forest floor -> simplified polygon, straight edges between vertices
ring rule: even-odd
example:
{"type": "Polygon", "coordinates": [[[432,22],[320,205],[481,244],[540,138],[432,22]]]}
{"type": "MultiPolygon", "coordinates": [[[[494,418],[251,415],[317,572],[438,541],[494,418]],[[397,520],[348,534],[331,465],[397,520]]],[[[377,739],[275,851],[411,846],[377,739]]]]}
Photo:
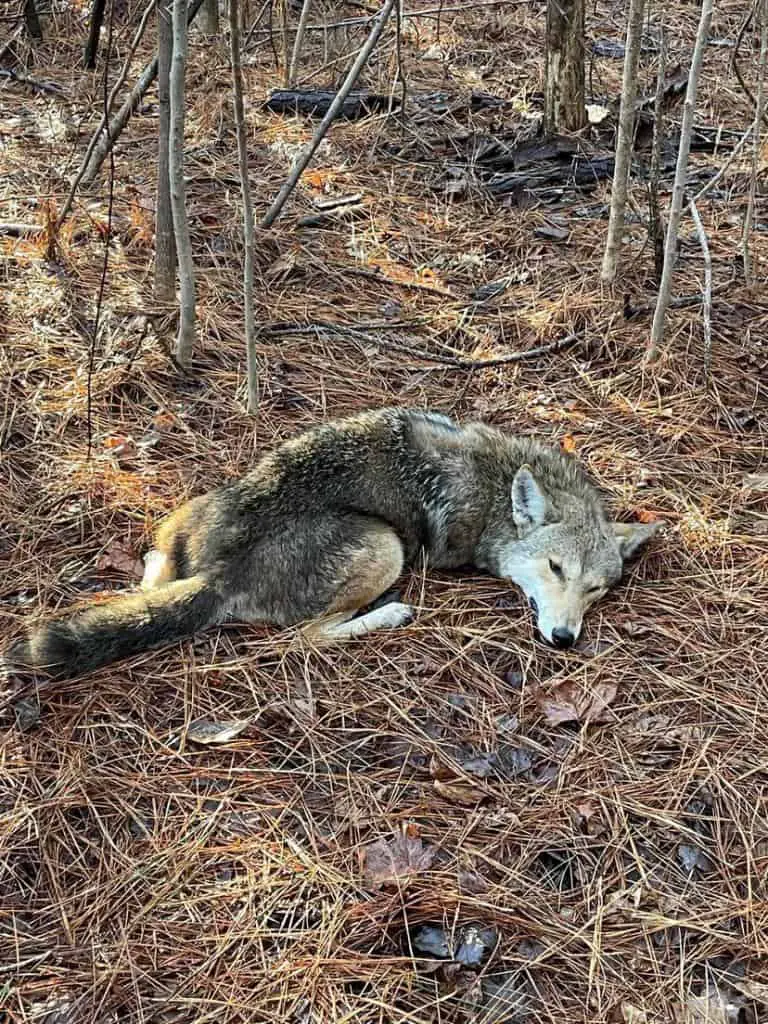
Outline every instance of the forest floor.
{"type": "MultiPolygon", "coordinates": [[[[563,655],[541,644],[519,592],[487,578],[413,571],[401,587],[421,611],[414,625],[318,653],[271,629],[233,625],[35,694],[3,715],[0,785],[0,1016],[6,1024],[310,1022],[727,1022],[768,1020],[768,684],[764,618],[768,604],[768,504],[749,476],[766,472],[768,215],[764,150],[752,247],[760,286],[745,286],[740,243],[749,177],[749,147],[700,207],[712,251],[715,287],[711,379],[705,377],[700,305],[670,311],[665,356],[652,372],[641,367],[656,289],[644,183],[636,180],[617,288],[599,284],[610,188],[541,188],[495,198],[482,186],[479,157],[490,135],[526,138],[542,105],[544,4],[433,6],[421,0],[403,22],[402,58],[409,94],[405,117],[384,112],[336,126],[257,257],[262,400],[257,420],[245,415],[241,216],[226,44],[193,33],[190,52],[187,175],[198,290],[199,342],[191,374],[179,374],[167,355],[174,325],[151,301],[157,102],[152,90],[120,139],[115,154],[111,244],[94,345],[109,209],[108,165],[57,236],[0,237],[0,558],[0,636],[96,592],[134,586],[155,524],[181,500],[243,473],[273,443],[322,418],[395,402],[481,419],[573,449],[607,493],[617,517],[666,520],[668,528],[589,618],[578,649],[563,655]],[[475,370],[430,360],[403,345],[440,357],[483,359],[548,343],[577,331],[574,345],[550,356],[475,370]],[[360,195],[356,214],[302,228],[322,198],[360,195]],[[504,280],[489,298],[476,289],[504,280]],[[503,99],[489,108],[474,92],[503,99]]],[[[16,70],[61,92],[0,79],[0,222],[42,222],[57,215],[101,109],[104,70],[81,71],[86,5],[57,9],[34,51],[21,44],[16,70]]],[[[267,33],[254,32],[245,65],[252,181],[262,215],[316,122],[268,113],[261,104],[280,77],[267,33]]],[[[746,7],[742,0],[717,3],[696,123],[722,128],[725,146],[753,117],[728,65],[746,7]]],[[[326,64],[360,46],[364,25],[311,35],[303,66],[308,84],[334,85],[326,64]]],[[[671,73],[689,62],[698,7],[678,3],[667,16],[671,73]]],[[[674,294],[698,294],[703,262],[690,219],[684,218],[674,294]]],[[[599,2],[588,10],[589,42],[622,42],[625,4],[599,2]]],[[[590,101],[603,104],[619,95],[621,56],[590,57],[590,101]]],[[[395,47],[389,38],[363,76],[368,87],[388,92],[396,78],[395,47]]],[[[114,26],[109,82],[114,81],[140,10],[132,3],[114,26]]],[[[754,90],[759,45],[751,29],[741,42],[741,67],[754,90]]],[[[727,159],[728,147],[691,158],[704,180],[727,159]]],[[[657,55],[650,45],[642,59],[643,92],[654,91],[657,55]]],[[[360,4],[315,16],[317,21],[361,16],[360,4]]],[[[140,44],[129,82],[151,56],[151,37],[140,44]]]]}

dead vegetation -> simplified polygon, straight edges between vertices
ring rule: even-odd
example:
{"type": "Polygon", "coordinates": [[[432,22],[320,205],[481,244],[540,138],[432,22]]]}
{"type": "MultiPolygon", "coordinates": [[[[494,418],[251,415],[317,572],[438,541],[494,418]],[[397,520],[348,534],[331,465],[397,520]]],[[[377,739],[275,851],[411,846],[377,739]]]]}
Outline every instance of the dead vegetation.
{"type": "MultiPolygon", "coordinates": [[[[46,224],[44,233],[0,238],[2,426],[0,632],[9,638],[26,620],[100,591],[132,585],[153,526],[177,501],[236,475],[274,441],[324,416],[396,401],[487,419],[576,449],[624,517],[664,517],[669,530],[590,619],[578,651],[563,656],[540,645],[518,594],[496,581],[414,572],[402,584],[422,613],[413,626],[318,654],[271,630],[232,626],[35,695],[4,714],[0,768],[0,1011],[7,1023],[340,1022],[669,1021],[757,1024],[768,1014],[768,809],[766,805],[768,541],[766,493],[766,246],[764,176],[758,184],[751,252],[758,285],[746,288],[738,258],[752,156],[746,150],[698,207],[710,242],[713,282],[711,387],[705,388],[700,307],[672,306],[664,362],[650,376],[640,369],[655,291],[652,248],[637,215],[646,208],[644,185],[633,179],[619,288],[639,315],[624,319],[621,295],[599,285],[608,211],[605,182],[585,192],[547,188],[493,200],[482,188],[473,159],[490,133],[526,136],[542,82],[543,5],[460,7],[404,21],[403,51],[410,95],[407,120],[380,113],[334,128],[274,231],[259,238],[255,268],[263,396],[257,422],[246,415],[239,183],[226,44],[190,39],[187,175],[201,332],[191,374],[180,375],[167,357],[175,326],[150,305],[157,110],[153,92],[122,137],[116,156],[114,229],[89,394],[88,367],[107,224],[107,183],[81,194],[58,238],[52,227],[99,111],[100,79],[79,70],[84,9],[57,10],[25,71],[57,91],[1,82],[2,222],[46,224]],[[402,346],[457,360],[483,360],[573,335],[577,343],[548,357],[471,371],[423,359],[402,346]],[[360,195],[351,212],[299,229],[325,200],[360,195]],[[472,91],[503,97],[505,103],[473,110],[472,91]]],[[[264,214],[314,124],[259,107],[278,78],[265,33],[254,31],[243,67],[255,216],[264,214]]],[[[706,52],[699,120],[741,136],[753,113],[729,71],[730,47],[711,45],[706,52]]],[[[667,10],[670,74],[688,59],[698,16],[695,4],[667,10]]],[[[698,293],[702,259],[691,221],[684,220],[673,294],[698,293]]],[[[589,87],[593,103],[618,96],[622,56],[593,58],[589,87]]],[[[623,41],[624,18],[617,5],[588,9],[590,39],[623,41]]],[[[384,94],[395,79],[394,52],[381,48],[361,84],[384,94]]],[[[717,3],[712,39],[735,40],[744,2],[717,3]]],[[[747,33],[740,45],[741,70],[753,87],[760,39],[747,33]]],[[[305,70],[323,65],[323,34],[309,30],[305,70]]],[[[693,156],[703,181],[726,159],[718,152],[693,156]]],[[[654,50],[640,57],[645,92],[655,90],[654,50]]],[[[115,30],[115,69],[130,33],[115,30]]],[[[350,32],[346,53],[368,30],[358,24],[350,32]]]]}

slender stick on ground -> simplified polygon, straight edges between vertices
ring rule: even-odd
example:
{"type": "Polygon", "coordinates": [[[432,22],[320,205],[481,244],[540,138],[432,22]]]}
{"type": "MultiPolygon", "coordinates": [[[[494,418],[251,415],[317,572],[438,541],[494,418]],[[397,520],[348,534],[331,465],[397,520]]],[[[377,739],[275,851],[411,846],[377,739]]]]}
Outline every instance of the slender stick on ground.
{"type": "Polygon", "coordinates": [[[682,118],[679,148],[665,243],[664,265],[652,327],[650,341],[646,355],[646,362],[657,358],[664,336],[665,319],[671,293],[672,275],[676,258],[678,232],[684,201],[688,160],[698,84],[708,32],[712,16],[713,0],[703,0],[688,82],[682,118]]]}
{"type": "Polygon", "coordinates": [[[750,238],[754,223],[755,200],[761,143],[761,126],[765,104],[765,75],[768,56],[768,0],[762,0],[758,7],[758,12],[761,28],[761,46],[758,73],[757,95],[755,103],[754,135],[750,182],[742,236],[742,249],[745,280],[748,285],[754,283],[754,277],[750,244],[750,238]]]}
{"type": "Polygon", "coordinates": [[[712,344],[711,313],[712,303],[712,267],[711,256],[706,233],[697,208],[695,202],[691,200],[689,207],[695,227],[698,240],[701,246],[704,266],[704,285],[702,293],[702,311],[704,335],[704,358],[705,376],[708,382],[711,368],[712,344]]]}
{"type": "Polygon", "coordinates": [[[295,83],[297,70],[307,23],[311,6],[311,0],[303,0],[299,21],[294,41],[294,45],[287,77],[287,85],[290,89],[295,83]]]}
{"type": "MultiPolygon", "coordinates": [[[[123,104],[111,120],[107,132],[102,124],[94,135],[88,148],[87,162],[84,159],[84,168],[78,174],[72,195],[81,182],[87,186],[93,183],[104,160],[158,75],[158,58],[156,54],[152,61],[145,67],[136,83],[123,104]]],[[[204,0],[190,0],[187,20],[187,24],[191,23],[204,0]]],[[[126,77],[132,52],[129,52],[124,68],[126,77]]],[[[119,80],[125,81],[122,71],[119,80]]],[[[148,8],[151,12],[153,6],[151,2],[148,8]]],[[[71,206],[70,197],[67,209],[71,206]]]]}
{"type": "Polygon", "coordinates": [[[630,0],[621,98],[609,222],[606,246],[602,264],[601,277],[604,282],[614,282],[623,230],[634,135],[637,82],[645,0],[630,0]]]}
{"type": "Polygon", "coordinates": [[[330,127],[356,82],[361,71],[377,42],[394,6],[395,0],[385,0],[384,5],[372,24],[371,30],[352,67],[310,142],[299,156],[286,181],[261,223],[261,227],[267,228],[275,221],[330,127]]]}
{"type": "Polygon", "coordinates": [[[170,75],[170,128],[169,173],[174,232],[176,241],[181,299],[179,326],[174,354],[176,360],[181,367],[188,367],[191,361],[195,328],[195,286],[190,234],[186,211],[186,190],[184,176],[185,75],[187,55],[187,0],[173,0],[172,28],[173,32],[173,51],[170,75]]]}
{"type": "Polygon", "coordinates": [[[666,31],[662,22],[660,31],[656,90],[654,104],[654,116],[652,150],[648,189],[649,201],[649,238],[653,247],[656,279],[660,282],[663,271],[664,255],[664,230],[659,201],[659,183],[664,132],[664,119],[663,102],[667,53],[666,31]]]}
{"type": "Polygon", "coordinates": [[[167,0],[156,0],[158,48],[158,152],[156,198],[155,241],[154,298],[162,303],[172,303],[175,298],[176,273],[177,261],[170,192],[169,164],[170,116],[169,81],[173,47],[171,16],[167,6],[167,0]]]}
{"type": "Polygon", "coordinates": [[[230,45],[233,86],[233,99],[243,206],[244,262],[244,295],[248,388],[247,408],[250,415],[256,415],[259,403],[259,388],[253,289],[254,283],[254,218],[248,172],[248,154],[243,99],[243,86],[240,53],[240,20],[238,0],[229,0],[230,45]]]}

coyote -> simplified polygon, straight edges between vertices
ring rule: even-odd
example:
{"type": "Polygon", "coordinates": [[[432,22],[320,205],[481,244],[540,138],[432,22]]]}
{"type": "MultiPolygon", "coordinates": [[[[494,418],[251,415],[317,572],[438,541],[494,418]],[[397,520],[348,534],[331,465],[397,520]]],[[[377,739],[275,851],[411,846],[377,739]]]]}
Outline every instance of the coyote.
{"type": "Polygon", "coordinates": [[[42,669],[56,676],[71,676],[183,637],[229,619],[298,627],[315,640],[341,640],[409,622],[415,614],[412,606],[392,600],[359,613],[383,595],[422,552],[431,567],[447,569],[470,565],[521,586],[535,614],[540,634],[556,648],[569,648],[578,639],[586,610],[621,579],[623,564],[661,525],[609,523],[599,494],[575,458],[531,440],[474,422],[462,426],[442,414],[388,407],[320,425],[282,443],[243,478],[185,503],[159,527],[155,549],[147,555],[141,590],[44,623],[12,647],[5,662],[15,669],[42,669]]]}

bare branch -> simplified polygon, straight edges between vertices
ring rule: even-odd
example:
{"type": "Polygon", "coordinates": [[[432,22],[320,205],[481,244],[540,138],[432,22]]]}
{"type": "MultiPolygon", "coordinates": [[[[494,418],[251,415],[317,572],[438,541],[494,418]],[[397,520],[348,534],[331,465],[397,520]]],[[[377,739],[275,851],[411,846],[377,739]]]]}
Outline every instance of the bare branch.
{"type": "Polygon", "coordinates": [[[664,91],[667,55],[667,43],[665,27],[662,22],[660,26],[660,33],[657,78],[654,106],[654,119],[651,161],[649,179],[649,235],[654,251],[654,264],[658,282],[663,274],[664,250],[664,230],[659,201],[659,184],[664,128],[664,91]]]}
{"type": "MultiPolygon", "coordinates": [[[[107,131],[102,123],[88,146],[89,158],[83,162],[83,169],[78,174],[72,195],[81,182],[87,186],[94,181],[104,160],[156,78],[158,73],[158,58],[156,54],[153,59],[144,69],[135,85],[122,105],[110,122],[107,131]]],[[[192,22],[203,0],[190,0],[187,18],[187,25],[192,22]]],[[[118,80],[125,82],[135,47],[132,43],[132,48],[127,57],[124,67],[124,75],[122,70],[118,80]]],[[[152,7],[151,2],[149,6],[150,12],[152,7]]]]}
{"type": "Polygon", "coordinates": [[[170,125],[170,109],[169,86],[173,44],[171,17],[165,0],[156,0],[158,49],[158,150],[155,216],[155,246],[154,297],[161,303],[171,303],[175,300],[177,258],[171,205],[169,167],[170,125]]]}
{"type": "Polygon", "coordinates": [[[676,170],[665,243],[664,265],[646,360],[650,361],[657,357],[663,340],[666,313],[671,295],[672,275],[676,258],[677,240],[685,193],[687,170],[698,83],[703,60],[703,56],[712,16],[713,0],[703,0],[684,105],[676,170]]]}
{"type": "Polygon", "coordinates": [[[256,415],[259,404],[259,387],[253,288],[254,284],[254,217],[248,173],[248,150],[244,114],[242,73],[240,55],[240,21],[238,0],[229,0],[230,49],[233,84],[233,99],[243,206],[244,264],[244,298],[248,388],[247,408],[250,415],[256,415]]]}
{"type": "Polygon", "coordinates": [[[298,64],[306,28],[311,6],[311,0],[303,0],[299,21],[294,41],[294,45],[287,77],[287,87],[293,87],[295,83],[298,64]]]}
{"type": "Polygon", "coordinates": [[[695,202],[691,201],[689,207],[702,251],[704,266],[704,285],[702,293],[702,312],[704,335],[704,356],[705,376],[708,381],[711,367],[712,346],[711,310],[712,306],[712,261],[706,233],[697,208],[695,202]]]}
{"type": "Polygon", "coordinates": [[[185,78],[187,54],[187,0],[173,0],[172,16],[173,48],[170,76],[170,126],[169,171],[172,213],[177,252],[181,299],[179,326],[174,354],[176,360],[181,367],[188,367],[191,361],[195,328],[195,286],[190,234],[186,211],[186,189],[184,177],[185,78]]]}
{"type": "Polygon", "coordinates": [[[765,75],[768,56],[768,0],[762,0],[758,9],[761,27],[761,46],[759,63],[757,95],[755,106],[755,115],[753,129],[753,148],[749,189],[743,229],[742,246],[745,279],[748,285],[754,283],[754,277],[750,244],[750,237],[754,224],[754,214],[761,141],[761,126],[765,104],[765,75]]]}
{"type": "Polygon", "coordinates": [[[310,142],[299,156],[286,181],[261,223],[262,228],[269,227],[275,221],[326,134],[335,118],[355,84],[361,71],[377,42],[393,8],[395,0],[385,0],[384,5],[374,21],[370,32],[345,80],[310,142]]]}
{"type": "Polygon", "coordinates": [[[635,118],[635,102],[645,0],[630,0],[616,149],[615,164],[607,238],[601,273],[602,281],[613,282],[616,275],[618,256],[621,244],[633,145],[635,118]]]}

